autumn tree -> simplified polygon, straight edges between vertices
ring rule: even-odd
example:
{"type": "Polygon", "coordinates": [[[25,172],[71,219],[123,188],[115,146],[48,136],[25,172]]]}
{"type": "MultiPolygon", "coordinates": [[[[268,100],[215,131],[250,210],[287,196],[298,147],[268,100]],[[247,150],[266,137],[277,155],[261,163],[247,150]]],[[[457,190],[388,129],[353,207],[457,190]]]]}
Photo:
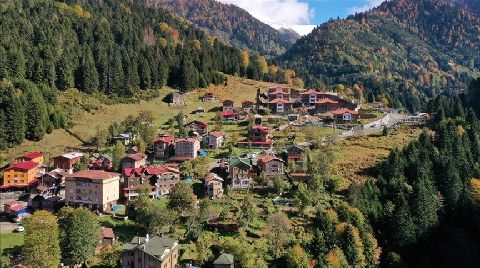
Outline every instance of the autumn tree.
{"type": "Polygon", "coordinates": [[[286,261],[287,267],[298,268],[308,268],[309,266],[309,257],[306,251],[298,244],[296,244],[287,252],[286,257],[286,261]]]}
{"type": "Polygon", "coordinates": [[[290,221],[286,215],[282,212],[277,212],[277,213],[270,215],[268,219],[269,226],[267,236],[268,243],[270,247],[270,250],[276,258],[280,257],[282,255],[286,245],[291,242],[291,237],[290,232],[292,229],[292,225],[290,221]]]}
{"type": "Polygon", "coordinates": [[[192,186],[184,182],[179,182],[176,186],[172,188],[169,194],[169,200],[168,207],[178,212],[183,214],[186,212],[190,212],[194,209],[195,203],[193,196],[194,196],[192,186]]]}
{"type": "Polygon", "coordinates": [[[113,170],[117,171],[120,170],[121,166],[121,162],[125,154],[126,148],[124,144],[122,142],[118,141],[115,145],[112,151],[112,158],[113,166],[113,170]]]}
{"type": "Polygon", "coordinates": [[[32,217],[28,218],[25,223],[25,240],[23,250],[23,255],[25,259],[25,264],[34,267],[44,268],[57,267],[60,265],[61,255],[59,241],[59,232],[57,220],[50,212],[40,210],[34,213],[32,217]]]}

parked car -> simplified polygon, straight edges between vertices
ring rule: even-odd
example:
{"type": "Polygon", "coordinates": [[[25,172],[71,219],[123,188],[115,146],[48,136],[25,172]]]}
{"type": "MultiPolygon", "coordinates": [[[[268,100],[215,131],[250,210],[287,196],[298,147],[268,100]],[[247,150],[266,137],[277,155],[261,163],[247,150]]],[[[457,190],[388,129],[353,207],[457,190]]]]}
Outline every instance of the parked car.
{"type": "Polygon", "coordinates": [[[22,226],[17,226],[19,227],[16,227],[14,231],[17,232],[24,232],[25,230],[26,229],[22,226]]]}

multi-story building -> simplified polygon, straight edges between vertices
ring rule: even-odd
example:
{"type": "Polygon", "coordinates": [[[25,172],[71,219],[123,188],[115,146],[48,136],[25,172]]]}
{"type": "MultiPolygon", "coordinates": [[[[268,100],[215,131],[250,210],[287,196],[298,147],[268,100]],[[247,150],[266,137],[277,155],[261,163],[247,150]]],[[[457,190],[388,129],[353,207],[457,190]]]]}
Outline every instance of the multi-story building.
{"type": "Polygon", "coordinates": [[[345,123],[356,123],[359,117],[359,115],[357,111],[353,111],[348,109],[343,108],[345,109],[341,109],[333,111],[332,113],[336,123],[342,124],[345,123]]]}
{"type": "Polygon", "coordinates": [[[231,185],[232,189],[248,189],[252,187],[255,176],[256,178],[256,173],[253,168],[251,161],[251,159],[247,158],[234,157],[229,160],[229,176],[231,180],[231,185]]]}
{"type": "Polygon", "coordinates": [[[180,162],[195,159],[200,149],[200,143],[197,139],[193,138],[188,138],[186,139],[177,139],[175,142],[175,156],[170,159],[174,161],[180,162]]]}
{"type": "Polygon", "coordinates": [[[270,130],[265,126],[261,125],[253,125],[248,132],[247,137],[248,135],[248,140],[252,142],[271,142],[272,140],[272,134],[270,130]]]}
{"type": "Polygon", "coordinates": [[[115,206],[119,198],[120,186],[120,174],[98,170],[82,170],[69,175],[65,179],[65,201],[66,205],[80,206],[79,205],[88,207],[94,210],[98,210],[102,212],[109,211],[115,206]]]}
{"type": "Polygon", "coordinates": [[[249,113],[252,112],[253,108],[255,107],[255,103],[253,101],[245,100],[241,102],[241,107],[243,112],[249,113]]]}
{"type": "Polygon", "coordinates": [[[43,152],[31,152],[16,158],[13,164],[19,164],[19,163],[31,161],[36,163],[40,166],[43,164],[44,160],[44,156],[43,152]]]}
{"type": "Polygon", "coordinates": [[[304,106],[309,107],[316,113],[329,113],[336,110],[343,108],[354,109],[359,105],[351,101],[343,98],[339,96],[335,93],[327,92],[321,92],[311,89],[310,90],[303,92],[299,94],[299,100],[304,106]]]}
{"type": "Polygon", "coordinates": [[[35,178],[37,177],[38,171],[39,163],[31,161],[24,162],[20,162],[4,169],[3,174],[3,185],[7,187],[25,187],[32,186],[39,180],[35,178]]]}
{"type": "Polygon", "coordinates": [[[222,112],[224,112],[235,113],[234,102],[235,101],[227,99],[222,102],[223,104],[222,108],[222,112]]]}
{"type": "Polygon", "coordinates": [[[141,153],[136,153],[132,154],[129,154],[125,157],[122,160],[122,170],[126,168],[138,168],[146,165],[146,160],[147,158],[145,154],[141,153]]]}
{"type": "Polygon", "coordinates": [[[291,97],[290,95],[291,93],[291,88],[287,86],[283,85],[275,85],[277,86],[270,87],[268,90],[268,101],[271,101],[277,99],[284,99],[289,101],[291,97]]]}
{"type": "Polygon", "coordinates": [[[170,136],[165,135],[159,137],[154,140],[154,157],[162,161],[167,161],[170,157],[174,155],[175,149],[175,142],[174,138],[170,136]]]}
{"type": "Polygon", "coordinates": [[[141,184],[150,185],[151,189],[150,197],[155,198],[159,198],[169,193],[172,188],[180,182],[180,174],[179,170],[168,166],[157,166],[159,167],[147,166],[149,167],[135,168],[137,169],[129,168],[123,170],[124,183],[123,194],[129,200],[138,196],[138,189],[141,184]]]}
{"type": "Polygon", "coordinates": [[[224,192],[223,189],[223,182],[224,180],[218,175],[214,173],[208,173],[204,178],[203,180],[204,184],[204,188],[207,193],[208,198],[218,198],[222,197],[224,192]]]}
{"type": "Polygon", "coordinates": [[[225,134],[222,132],[217,131],[213,131],[203,137],[203,146],[204,148],[217,149],[223,146],[225,138],[225,134]]]}
{"type": "Polygon", "coordinates": [[[208,123],[203,122],[201,121],[195,120],[186,124],[186,125],[191,131],[195,131],[196,132],[200,135],[204,135],[208,133],[208,123]]]}
{"type": "Polygon", "coordinates": [[[54,168],[56,169],[60,169],[68,173],[72,173],[74,165],[79,161],[80,161],[84,154],[83,153],[75,152],[71,152],[73,153],[69,153],[58,156],[54,158],[54,168]]]}
{"type": "Polygon", "coordinates": [[[178,268],[178,255],[179,246],[178,242],[166,237],[155,236],[151,238],[147,235],[144,237],[134,237],[130,243],[124,243],[121,253],[121,264],[123,268],[178,268]]]}
{"type": "Polygon", "coordinates": [[[278,98],[268,102],[268,106],[272,113],[277,114],[284,114],[290,112],[292,109],[293,103],[287,99],[279,98],[278,98]]]}
{"type": "Polygon", "coordinates": [[[265,175],[270,177],[278,175],[283,175],[284,173],[284,161],[278,158],[271,155],[264,155],[257,158],[257,164],[259,171],[264,173],[265,175]]]}

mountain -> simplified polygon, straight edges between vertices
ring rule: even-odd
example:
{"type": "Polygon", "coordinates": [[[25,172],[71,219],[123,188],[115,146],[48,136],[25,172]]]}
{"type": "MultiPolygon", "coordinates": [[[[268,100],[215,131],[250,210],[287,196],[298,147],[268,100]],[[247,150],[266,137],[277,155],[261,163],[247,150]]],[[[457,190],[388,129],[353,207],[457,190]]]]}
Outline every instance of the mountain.
{"type": "Polygon", "coordinates": [[[291,29],[283,28],[279,28],[278,31],[282,37],[282,39],[287,41],[292,44],[294,44],[301,36],[295,31],[291,29]]]}
{"type": "Polygon", "coordinates": [[[312,33],[302,38],[283,55],[276,59],[280,65],[296,70],[299,75],[304,78],[306,85],[315,87],[334,86],[338,89],[359,97],[362,93],[370,101],[383,99],[395,107],[405,106],[412,111],[420,110],[429,98],[441,92],[452,92],[464,89],[473,77],[479,76],[480,58],[479,50],[480,44],[480,17],[458,5],[468,2],[459,0],[454,4],[446,0],[394,0],[385,2],[378,7],[366,12],[354,15],[342,20],[332,20],[314,29],[312,33]]]}
{"type": "Polygon", "coordinates": [[[263,55],[268,55],[272,56],[281,54],[297,40],[299,36],[290,32],[283,31],[279,31],[264,23],[255,18],[246,11],[232,4],[224,4],[214,0],[142,0],[147,5],[153,7],[161,7],[173,12],[180,16],[185,18],[219,37],[224,42],[237,46],[256,51],[263,55]]]}

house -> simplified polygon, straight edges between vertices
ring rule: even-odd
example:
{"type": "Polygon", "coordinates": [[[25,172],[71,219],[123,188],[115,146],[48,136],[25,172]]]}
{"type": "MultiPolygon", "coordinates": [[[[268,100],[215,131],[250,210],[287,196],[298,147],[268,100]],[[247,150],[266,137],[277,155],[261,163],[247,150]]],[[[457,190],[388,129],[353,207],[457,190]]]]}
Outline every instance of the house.
{"type": "Polygon", "coordinates": [[[101,247],[104,247],[109,245],[113,245],[115,241],[115,236],[112,228],[102,227],[101,230],[101,238],[98,245],[101,247]]]}
{"type": "Polygon", "coordinates": [[[306,107],[308,107],[316,113],[328,113],[342,108],[355,109],[359,105],[351,101],[343,98],[339,96],[335,93],[329,92],[321,92],[311,89],[310,90],[303,92],[299,94],[299,102],[303,104],[306,107]]]}
{"type": "Polygon", "coordinates": [[[208,133],[208,123],[203,122],[201,121],[195,120],[186,124],[186,128],[187,127],[192,131],[196,132],[200,135],[204,135],[208,133]]]}
{"type": "Polygon", "coordinates": [[[215,97],[213,93],[205,93],[203,97],[202,96],[202,101],[205,102],[212,102],[216,101],[215,97]]]}
{"type": "Polygon", "coordinates": [[[214,149],[218,149],[223,146],[225,138],[225,134],[222,132],[217,131],[213,131],[203,137],[203,147],[206,148],[214,149]]]}
{"type": "Polygon", "coordinates": [[[197,139],[193,138],[189,138],[185,139],[177,139],[175,142],[175,155],[169,160],[176,162],[181,162],[194,159],[196,158],[198,153],[200,150],[200,143],[197,139]]]}
{"type": "Polygon", "coordinates": [[[115,206],[119,198],[120,186],[120,174],[116,173],[108,172],[101,170],[82,170],[71,174],[67,175],[65,183],[65,201],[66,205],[83,206],[102,212],[106,212],[111,211],[112,207],[115,206]]]}
{"type": "Polygon", "coordinates": [[[59,196],[51,196],[43,200],[42,207],[43,210],[46,210],[51,212],[55,212],[62,208],[64,205],[64,200],[59,196]]]}
{"type": "Polygon", "coordinates": [[[165,135],[159,137],[154,140],[154,157],[162,161],[167,161],[170,157],[174,155],[175,147],[175,141],[173,137],[165,135]]]}
{"type": "Polygon", "coordinates": [[[132,133],[121,133],[113,137],[114,143],[120,142],[124,144],[124,145],[128,145],[136,139],[136,135],[135,135],[132,133]]]}
{"type": "Polygon", "coordinates": [[[255,106],[255,103],[253,101],[245,100],[241,102],[241,107],[243,112],[249,113],[252,112],[255,106]]]}
{"type": "Polygon", "coordinates": [[[11,211],[13,207],[20,205],[22,205],[22,203],[18,201],[14,200],[10,200],[12,201],[8,201],[4,203],[4,213],[10,214],[11,211]]]}
{"type": "Polygon", "coordinates": [[[153,198],[159,198],[169,193],[172,188],[180,182],[180,172],[178,169],[165,165],[156,167],[151,166],[138,168],[128,168],[123,170],[124,185],[123,186],[123,195],[129,200],[138,196],[138,189],[140,185],[147,184],[151,186],[151,191],[150,196],[153,198]]]}
{"type": "Polygon", "coordinates": [[[356,123],[359,117],[359,115],[357,111],[353,111],[345,108],[337,110],[336,110],[332,112],[333,117],[336,123],[340,124],[345,123],[356,123]]]}
{"type": "Polygon", "coordinates": [[[223,195],[223,182],[224,180],[218,175],[214,173],[208,173],[203,179],[204,184],[204,188],[207,193],[208,197],[213,199],[222,197],[223,195]]]}
{"type": "Polygon", "coordinates": [[[311,147],[311,143],[306,142],[304,143],[300,143],[287,146],[286,150],[287,160],[289,161],[293,161],[297,164],[302,163],[305,151],[307,148],[311,147]]]}
{"type": "Polygon", "coordinates": [[[133,146],[133,147],[128,148],[126,152],[128,154],[132,154],[139,153],[140,151],[138,147],[137,146],[133,146]]]}
{"type": "Polygon", "coordinates": [[[8,167],[3,170],[3,185],[13,187],[22,188],[34,186],[38,181],[37,177],[39,164],[40,163],[32,161],[28,161],[24,162],[20,162],[12,165],[8,167]]]}
{"type": "Polygon", "coordinates": [[[234,102],[235,101],[227,99],[222,102],[223,104],[222,108],[222,112],[228,112],[235,113],[234,102]]]}
{"type": "Polygon", "coordinates": [[[91,170],[103,170],[107,171],[112,169],[113,166],[111,158],[105,156],[99,155],[98,156],[94,156],[89,159],[88,169],[91,170]]]}
{"type": "Polygon", "coordinates": [[[269,148],[273,145],[272,138],[272,134],[270,130],[266,127],[262,125],[253,125],[249,130],[247,134],[247,137],[248,141],[244,141],[238,142],[238,146],[242,147],[261,148],[269,148]]]}
{"type": "Polygon", "coordinates": [[[234,256],[230,254],[224,253],[223,252],[213,263],[213,267],[216,268],[234,268],[234,256]]]}
{"type": "Polygon", "coordinates": [[[229,176],[231,180],[231,189],[250,189],[253,185],[254,178],[256,178],[256,173],[253,168],[251,161],[251,159],[247,158],[234,157],[229,160],[229,176]]]}
{"type": "Polygon", "coordinates": [[[179,246],[178,242],[166,237],[155,236],[150,239],[147,233],[146,237],[140,237],[136,236],[128,243],[124,243],[121,253],[121,266],[124,268],[139,268],[143,267],[156,268],[178,268],[179,246]]]}
{"type": "Polygon", "coordinates": [[[72,173],[73,171],[74,164],[80,161],[84,154],[82,153],[76,152],[72,152],[70,153],[69,153],[58,156],[55,157],[53,167],[56,169],[60,169],[68,173],[72,173]]]}
{"type": "Polygon", "coordinates": [[[235,121],[236,119],[236,113],[231,111],[222,111],[221,113],[220,111],[220,116],[222,116],[225,122],[226,121],[235,121]]]}
{"type": "Polygon", "coordinates": [[[146,160],[147,158],[145,154],[141,153],[136,153],[134,154],[129,154],[125,157],[122,160],[122,170],[126,168],[138,168],[142,166],[146,165],[146,160]]]}
{"type": "Polygon", "coordinates": [[[270,176],[283,175],[284,173],[284,161],[279,158],[276,157],[271,155],[262,155],[257,158],[257,164],[259,172],[263,172],[266,176],[272,177],[270,176]]]}
{"type": "Polygon", "coordinates": [[[185,106],[185,99],[184,95],[176,92],[167,96],[167,102],[169,106],[177,106],[175,107],[181,106],[185,106]]]}
{"type": "Polygon", "coordinates": [[[29,161],[37,163],[40,167],[43,164],[44,160],[44,156],[43,152],[31,152],[16,158],[13,164],[18,164],[24,162],[29,162],[29,161]]]}
{"type": "Polygon", "coordinates": [[[290,112],[292,109],[292,107],[293,103],[287,99],[279,98],[275,99],[274,99],[268,102],[268,106],[272,113],[278,114],[282,114],[290,112]]]}
{"type": "Polygon", "coordinates": [[[276,99],[284,99],[289,101],[291,96],[290,97],[291,92],[291,88],[287,86],[283,85],[275,85],[277,86],[270,87],[268,90],[268,100],[269,102],[276,99]]]}

